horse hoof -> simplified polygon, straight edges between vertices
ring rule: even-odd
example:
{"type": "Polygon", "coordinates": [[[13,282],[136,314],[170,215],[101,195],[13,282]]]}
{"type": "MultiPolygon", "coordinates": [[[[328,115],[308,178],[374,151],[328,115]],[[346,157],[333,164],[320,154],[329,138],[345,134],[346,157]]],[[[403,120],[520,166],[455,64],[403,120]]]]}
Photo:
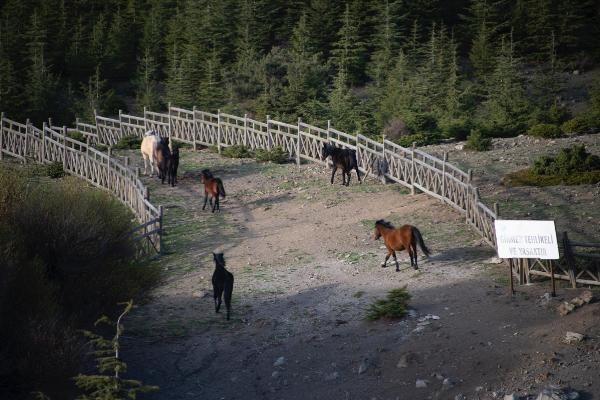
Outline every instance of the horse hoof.
{"type": "Polygon", "coordinates": [[[396,272],[400,272],[400,268],[399,270],[397,267],[396,272]]]}
{"type": "Polygon", "coordinates": [[[385,268],[386,266],[386,264],[381,264],[381,268],[385,268]]]}

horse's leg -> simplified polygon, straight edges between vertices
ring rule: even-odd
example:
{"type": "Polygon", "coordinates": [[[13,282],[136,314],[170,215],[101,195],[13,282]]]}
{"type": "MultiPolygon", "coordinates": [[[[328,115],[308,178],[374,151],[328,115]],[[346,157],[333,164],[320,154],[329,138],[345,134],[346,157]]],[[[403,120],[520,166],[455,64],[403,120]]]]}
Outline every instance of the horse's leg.
{"type": "Polygon", "coordinates": [[[384,261],[381,266],[383,268],[385,268],[388,260],[390,257],[392,253],[392,250],[388,250],[388,254],[386,256],[384,261]]]}
{"type": "Polygon", "coordinates": [[[223,291],[220,287],[217,299],[218,302],[216,306],[216,313],[218,313],[219,312],[222,301],[222,295],[223,291]]]}
{"type": "Polygon", "coordinates": [[[206,206],[208,198],[208,194],[205,190],[204,204],[202,208],[202,210],[204,210],[206,206]]]}
{"type": "Polygon", "coordinates": [[[409,246],[408,249],[409,254],[411,261],[411,265],[416,271],[418,268],[418,267],[416,263],[416,252],[413,251],[412,247],[409,246]],[[413,259],[414,257],[414,261],[413,263],[413,259]]]}
{"type": "Polygon", "coordinates": [[[362,183],[359,172],[358,166],[355,166],[355,168],[357,175],[358,180],[361,185],[362,183]]]}
{"type": "Polygon", "coordinates": [[[347,181],[346,186],[349,186],[350,181],[351,177],[351,170],[347,172],[347,181]]]}
{"type": "Polygon", "coordinates": [[[217,205],[218,203],[218,193],[217,196],[215,198],[214,204],[212,208],[212,213],[214,213],[217,205]]]}
{"type": "Polygon", "coordinates": [[[334,162],[333,167],[331,179],[331,184],[335,183],[334,182],[334,178],[337,168],[336,164],[334,162]]]}
{"type": "Polygon", "coordinates": [[[414,264],[415,264],[414,269],[416,270],[418,269],[417,256],[417,250],[416,243],[413,243],[413,248],[414,264]]]}
{"type": "Polygon", "coordinates": [[[396,272],[400,271],[399,266],[399,264],[396,256],[396,252],[394,251],[392,252],[393,256],[396,266],[396,272]]]}

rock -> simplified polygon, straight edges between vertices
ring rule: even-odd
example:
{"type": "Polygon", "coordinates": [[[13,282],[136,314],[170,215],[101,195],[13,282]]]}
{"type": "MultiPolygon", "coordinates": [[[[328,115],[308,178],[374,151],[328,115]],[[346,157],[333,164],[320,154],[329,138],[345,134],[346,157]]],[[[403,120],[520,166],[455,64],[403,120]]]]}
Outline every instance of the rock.
{"type": "Polygon", "coordinates": [[[559,315],[564,316],[570,313],[574,310],[575,307],[576,306],[568,302],[563,302],[557,309],[559,315]]]}
{"type": "Polygon", "coordinates": [[[439,320],[440,318],[440,317],[435,315],[429,314],[428,314],[423,317],[419,318],[417,321],[421,323],[430,320],[439,320]]]}
{"type": "Polygon", "coordinates": [[[509,394],[511,395],[505,395],[503,399],[504,400],[519,400],[519,397],[514,394],[509,394]]]}
{"type": "Polygon", "coordinates": [[[564,391],[557,387],[553,386],[550,386],[543,389],[536,398],[536,400],[568,400],[568,395],[564,391]]]}
{"type": "Polygon", "coordinates": [[[405,355],[402,355],[396,366],[398,368],[407,368],[408,366],[408,358],[407,354],[403,354],[405,355]]]}
{"type": "Polygon", "coordinates": [[[274,363],[273,366],[277,367],[280,366],[284,365],[286,361],[285,359],[286,358],[282,356],[278,358],[277,359],[274,363]]]}
{"type": "Polygon", "coordinates": [[[445,378],[442,383],[443,386],[449,388],[449,387],[453,387],[455,384],[455,382],[449,378],[445,378]]]}
{"type": "Polygon", "coordinates": [[[458,144],[453,147],[457,150],[463,150],[464,148],[464,144],[458,144]]]}
{"type": "Polygon", "coordinates": [[[589,290],[585,290],[579,297],[586,303],[589,303],[593,301],[594,299],[593,293],[589,290]]]}
{"type": "Polygon", "coordinates": [[[568,331],[566,334],[565,339],[564,338],[565,343],[570,344],[581,342],[584,338],[584,335],[579,333],[573,332],[568,331]]]}
{"type": "Polygon", "coordinates": [[[485,261],[485,263],[490,264],[502,264],[503,262],[503,260],[497,257],[493,257],[485,261]]]}
{"type": "Polygon", "coordinates": [[[568,399],[571,400],[576,400],[580,399],[580,397],[579,393],[575,391],[571,391],[567,396],[568,399]]]}
{"type": "Polygon", "coordinates": [[[475,388],[475,392],[482,392],[484,389],[484,387],[482,386],[478,386],[475,388]]]}
{"type": "Polygon", "coordinates": [[[207,294],[206,292],[202,291],[196,291],[192,293],[192,297],[199,298],[204,298],[207,294]]]}
{"type": "Polygon", "coordinates": [[[409,309],[408,312],[408,316],[411,318],[416,318],[417,316],[417,312],[413,309],[409,309]]]}
{"type": "Polygon", "coordinates": [[[328,381],[336,380],[339,376],[339,373],[336,371],[330,374],[326,375],[325,380],[328,381]]]}
{"type": "Polygon", "coordinates": [[[579,297],[575,297],[569,302],[572,304],[577,307],[581,307],[584,304],[586,304],[583,299],[582,299],[579,297]]]}
{"type": "Polygon", "coordinates": [[[427,380],[417,379],[416,382],[415,387],[418,388],[426,388],[428,384],[428,382],[427,380]]]}
{"type": "Polygon", "coordinates": [[[579,75],[580,71],[578,70],[574,70],[573,73],[573,75],[579,75]]]}
{"type": "Polygon", "coordinates": [[[362,374],[366,372],[368,368],[368,366],[366,362],[364,361],[363,360],[359,366],[358,370],[358,374],[362,374]]]}
{"type": "Polygon", "coordinates": [[[272,378],[274,378],[275,379],[279,377],[280,376],[280,372],[278,371],[273,371],[272,376],[271,374],[272,378]]]}
{"type": "Polygon", "coordinates": [[[436,373],[438,372],[434,373],[431,376],[437,379],[438,380],[439,380],[443,381],[445,377],[440,373],[436,373]]]}
{"type": "Polygon", "coordinates": [[[467,399],[465,395],[463,394],[459,394],[454,397],[454,400],[465,400],[467,399]]]}

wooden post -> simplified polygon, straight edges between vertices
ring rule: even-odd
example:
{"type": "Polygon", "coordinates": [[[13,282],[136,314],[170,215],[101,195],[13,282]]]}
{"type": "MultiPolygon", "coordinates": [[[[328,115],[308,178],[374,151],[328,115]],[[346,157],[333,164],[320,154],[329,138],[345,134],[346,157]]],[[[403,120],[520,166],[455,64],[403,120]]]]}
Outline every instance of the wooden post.
{"type": "Polygon", "coordinates": [[[556,297],[556,289],[554,271],[554,265],[553,260],[548,260],[551,274],[552,291],[551,295],[553,296],[551,297],[556,297]]]}
{"type": "Polygon", "coordinates": [[[129,167],[129,157],[125,156],[127,157],[124,157],[124,165],[127,167],[129,167]]]}
{"type": "Polygon", "coordinates": [[[147,119],[146,116],[147,109],[144,105],[143,109],[144,127],[145,133],[149,130],[148,125],[147,119]]]}
{"type": "Polygon", "coordinates": [[[107,156],[108,154],[107,163],[107,174],[108,178],[107,183],[107,189],[111,190],[111,158],[112,148],[109,146],[107,150],[107,156]]]}
{"type": "MultiPolygon", "coordinates": [[[[385,150],[385,146],[386,136],[384,133],[382,136],[382,162],[384,166],[385,165],[386,155],[385,150]]],[[[383,184],[387,184],[386,183],[385,171],[380,169],[382,168],[382,165],[378,165],[379,170],[376,172],[378,173],[381,171],[383,172],[381,176],[381,181],[383,184]]]]}
{"type": "Polygon", "coordinates": [[[3,158],[3,143],[4,129],[3,131],[5,114],[6,113],[2,112],[0,114],[0,160],[4,159],[3,158]]]}
{"type": "Polygon", "coordinates": [[[447,152],[443,152],[442,165],[442,172],[441,193],[441,199],[442,203],[444,203],[446,198],[446,165],[448,158],[448,154],[447,152]]]}
{"type": "Polygon", "coordinates": [[[123,110],[119,109],[119,128],[120,138],[124,137],[123,129],[122,116],[122,111],[123,110]]]}
{"type": "Polygon", "coordinates": [[[468,169],[467,186],[467,191],[465,201],[465,212],[466,210],[465,217],[465,221],[468,223],[470,219],[470,212],[469,210],[471,206],[472,201],[471,200],[470,192],[472,176],[472,169],[468,169]]]}
{"type": "Polygon", "coordinates": [[[45,163],[46,159],[45,149],[46,147],[45,135],[46,127],[47,127],[46,122],[43,122],[42,127],[42,141],[41,150],[42,154],[41,157],[41,162],[42,164],[45,163]]]}
{"type": "Polygon", "coordinates": [[[218,153],[221,154],[221,124],[220,109],[218,109],[218,122],[217,141],[217,145],[218,153]]]}
{"type": "Polygon", "coordinates": [[[53,126],[52,122],[52,118],[50,116],[48,119],[48,125],[51,130],[53,126]]]}
{"type": "Polygon", "coordinates": [[[140,171],[139,167],[136,167],[135,170],[135,178],[138,179],[140,175],[140,171]]]}
{"type": "Polygon", "coordinates": [[[29,118],[27,118],[25,126],[26,124],[25,134],[26,132],[25,140],[25,144],[24,155],[28,155],[29,151],[30,141],[30,129],[31,123],[29,118]]]}
{"type": "Polygon", "coordinates": [[[193,120],[192,134],[193,150],[195,151],[197,150],[196,135],[197,131],[196,116],[196,106],[193,106],[193,120]]]}
{"type": "Polygon", "coordinates": [[[329,144],[330,139],[330,135],[331,121],[329,120],[327,120],[327,133],[326,131],[327,137],[327,141],[329,144]]]}
{"type": "Polygon", "coordinates": [[[415,195],[415,188],[414,184],[415,180],[415,172],[416,174],[415,167],[414,154],[416,147],[416,142],[412,142],[411,161],[411,195],[415,195]]]}
{"type": "Polygon", "coordinates": [[[567,232],[565,230],[563,233],[563,245],[564,257],[567,265],[569,278],[570,282],[571,282],[572,288],[576,288],[575,262],[572,249],[570,243],[567,232]]]}
{"type": "Polygon", "coordinates": [[[270,128],[270,117],[268,114],[266,117],[267,133],[269,140],[268,139],[269,144],[268,146],[268,150],[272,150],[273,144],[273,140],[270,128]]]}
{"type": "Polygon", "coordinates": [[[301,132],[300,131],[301,118],[299,116],[298,121],[298,130],[296,148],[296,164],[299,165],[300,165],[301,162],[300,157],[301,132]]]}
{"type": "Polygon", "coordinates": [[[168,105],[168,134],[170,146],[172,146],[172,125],[171,106],[171,102],[169,102],[168,105]]]}
{"type": "Polygon", "coordinates": [[[147,186],[145,186],[144,189],[144,198],[149,201],[150,200],[149,195],[149,190],[147,186]]]}
{"type": "Polygon", "coordinates": [[[511,258],[509,258],[509,271],[510,289],[510,293],[511,297],[515,292],[514,288],[513,275],[513,259],[511,258]]]}
{"type": "Polygon", "coordinates": [[[159,254],[163,255],[163,239],[162,241],[163,234],[162,236],[163,231],[162,226],[163,228],[163,206],[159,204],[159,225],[158,238],[159,236],[158,246],[159,254]]]}
{"type": "Polygon", "coordinates": [[[248,136],[247,119],[247,114],[244,114],[244,138],[243,143],[244,141],[244,146],[248,147],[248,136]]]}
{"type": "Polygon", "coordinates": [[[65,126],[63,126],[63,169],[66,173],[67,169],[67,127],[65,126]]]}

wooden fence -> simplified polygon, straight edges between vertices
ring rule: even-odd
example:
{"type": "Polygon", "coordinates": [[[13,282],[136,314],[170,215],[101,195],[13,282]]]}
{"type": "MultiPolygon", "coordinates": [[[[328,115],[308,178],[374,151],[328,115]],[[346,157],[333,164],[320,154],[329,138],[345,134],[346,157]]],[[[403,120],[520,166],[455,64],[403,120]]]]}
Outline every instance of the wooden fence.
{"type": "MultiPolygon", "coordinates": [[[[491,209],[481,201],[478,188],[472,184],[472,170],[465,172],[448,162],[447,153],[440,159],[413,147],[405,148],[385,139],[376,141],[359,134],[354,136],[335,129],[328,122],[327,129],[304,123],[299,119],[293,124],[273,120],[268,115],[265,122],[220,112],[210,113],[194,109],[190,110],[169,106],[167,112],[161,113],[144,110],[144,116],[129,115],[119,112],[118,119],[95,115],[94,124],[87,124],[77,120],[74,128],[86,137],[88,154],[92,149],[88,145],[96,143],[112,146],[125,136],[142,137],[146,131],[152,129],[175,140],[190,144],[196,149],[198,145],[215,146],[220,153],[222,148],[233,145],[243,145],[251,149],[270,149],[280,147],[289,154],[290,159],[299,164],[304,160],[324,164],[320,153],[324,143],[332,143],[338,146],[356,150],[359,168],[365,174],[398,183],[410,189],[412,193],[420,191],[436,198],[463,214],[466,223],[473,227],[490,246],[496,247],[494,221],[499,215],[496,203],[491,209]]],[[[3,119],[3,132],[7,132],[4,144],[0,143],[3,152],[17,156],[28,147],[14,144],[26,136],[16,128],[15,122],[3,119]]],[[[159,210],[152,206],[152,216],[137,203],[133,206],[131,200],[122,198],[122,188],[116,188],[114,183],[106,181],[109,189],[133,209],[142,225],[162,215],[159,210]]],[[[536,270],[529,261],[515,259],[515,273],[524,281],[534,274],[543,275],[543,269],[536,270]]],[[[569,274],[558,274],[558,278],[588,284],[600,284],[600,276],[573,271],[569,274]]],[[[143,194],[144,187],[128,168],[119,164],[113,168],[119,176],[132,175],[119,180],[137,188],[136,195],[143,194]]],[[[160,227],[149,230],[160,236],[160,227]]],[[[535,265],[545,265],[541,260],[536,260],[535,265]]],[[[37,155],[39,162],[48,162],[37,155]]]]}
{"type": "MultiPolygon", "coordinates": [[[[140,242],[140,250],[160,253],[162,246],[162,206],[156,207],[149,201],[147,188],[139,178],[139,169],[131,169],[127,160],[123,163],[111,156],[110,151],[103,153],[91,147],[89,142],[107,142],[113,139],[114,127],[104,130],[96,125],[83,124],[78,121],[75,128],[59,127],[44,123],[41,130],[28,122],[24,124],[10,120],[2,114],[0,118],[0,160],[5,153],[24,162],[31,161],[43,164],[57,162],[61,163],[65,171],[109,192],[130,208],[140,224],[129,233],[134,240],[140,242]],[[86,136],[87,144],[73,139],[67,135],[74,130],[82,132],[86,136]]],[[[102,118],[102,123],[110,119],[102,118]]]]}

